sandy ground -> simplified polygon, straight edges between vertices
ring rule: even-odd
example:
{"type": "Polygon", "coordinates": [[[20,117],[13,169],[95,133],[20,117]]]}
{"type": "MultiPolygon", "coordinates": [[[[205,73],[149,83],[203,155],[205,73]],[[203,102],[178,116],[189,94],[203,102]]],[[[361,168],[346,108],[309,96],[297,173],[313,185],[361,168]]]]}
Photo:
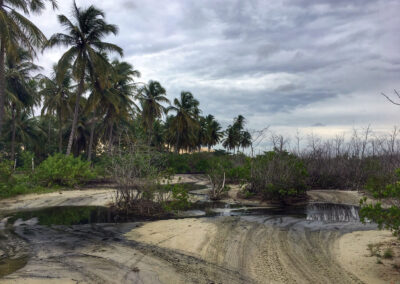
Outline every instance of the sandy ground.
{"type": "Polygon", "coordinates": [[[104,206],[112,202],[114,190],[110,189],[87,189],[83,190],[73,190],[56,192],[41,194],[34,194],[24,195],[6,199],[0,200],[0,211],[11,211],[29,209],[34,209],[46,207],[61,206],[104,206]]]}
{"type": "MultiPolygon", "coordinates": [[[[74,190],[64,190],[56,192],[39,194],[29,194],[0,200],[0,211],[10,211],[42,208],[46,207],[63,206],[107,206],[112,203],[114,194],[114,189],[108,188],[98,188],[94,189],[88,188],[90,189],[74,190]]],[[[208,184],[208,181],[204,175],[175,175],[172,180],[172,183],[186,183],[190,182],[204,185],[208,184]]]]}
{"type": "Polygon", "coordinates": [[[360,199],[364,196],[362,192],[356,191],[333,190],[311,190],[307,192],[307,194],[312,202],[322,202],[353,205],[359,206],[360,199]]]}
{"type": "MultiPolygon", "coordinates": [[[[400,245],[397,239],[388,231],[377,231],[365,231],[348,233],[339,238],[335,243],[335,255],[337,259],[347,271],[350,271],[365,283],[374,283],[378,284],[391,283],[400,283],[400,245]],[[382,247],[391,246],[395,254],[394,259],[389,259],[379,258],[382,263],[380,264],[377,263],[378,258],[376,256],[372,256],[368,248],[368,244],[382,244],[382,247]],[[392,266],[397,264],[399,267],[397,269],[392,266]]],[[[383,248],[380,253],[383,254],[383,248]]]]}
{"type": "MultiPolygon", "coordinates": [[[[0,238],[0,251],[20,256],[29,255],[26,266],[2,278],[0,283],[228,283],[389,283],[384,281],[398,278],[385,278],[389,264],[377,265],[375,257],[366,257],[368,242],[381,241],[380,237],[388,237],[376,231],[362,231],[373,228],[356,223],[336,223],[327,225],[289,217],[263,216],[222,216],[211,218],[174,219],[142,223],[112,224],[100,224],[46,227],[33,224],[19,224],[10,232],[3,230],[7,236],[0,238]],[[374,263],[377,271],[370,269],[374,263]]],[[[67,191],[38,195],[29,195],[0,201],[0,210],[19,210],[53,206],[93,205],[104,206],[112,201],[113,189],[87,189],[67,191]]],[[[361,196],[356,192],[332,191],[310,191],[311,201],[353,204],[357,205],[361,196]]],[[[173,182],[193,182],[206,185],[209,181],[203,176],[178,175],[173,182]]],[[[236,203],[244,201],[236,197],[239,187],[233,186],[226,201],[236,203]]],[[[252,205],[261,205],[256,202],[248,201],[252,205]]]]}
{"type": "MultiPolygon", "coordinates": [[[[220,217],[212,219],[196,219],[168,220],[149,223],[134,229],[126,234],[126,238],[148,244],[190,255],[210,263],[238,272],[251,283],[362,283],[352,272],[343,271],[341,264],[333,257],[331,244],[341,234],[336,230],[315,230],[303,222],[289,218],[282,220],[266,220],[260,219],[248,220],[236,217],[220,217]]],[[[222,283],[229,283],[227,280],[222,283]]]]}
{"type": "Polygon", "coordinates": [[[1,279],[0,283],[150,283],[251,283],[237,272],[208,263],[203,260],[172,250],[124,238],[123,235],[139,224],[107,224],[72,226],[68,227],[63,226],[45,227],[40,226],[24,227],[18,227],[16,233],[25,239],[31,248],[30,257],[27,265],[15,272],[1,279]]]}

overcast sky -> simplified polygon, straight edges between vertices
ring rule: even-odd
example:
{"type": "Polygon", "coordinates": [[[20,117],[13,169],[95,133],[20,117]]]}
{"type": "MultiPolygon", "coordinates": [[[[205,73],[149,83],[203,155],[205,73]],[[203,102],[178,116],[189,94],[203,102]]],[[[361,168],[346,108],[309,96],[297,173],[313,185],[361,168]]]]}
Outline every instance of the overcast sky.
{"type": "MultiPolygon", "coordinates": [[[[311,131],[325,135],[371,124],[374,129],[390,129],[399,122],[400,107],[392,105],[381,96],[380,91],[392,96],[394,87],[400,89],[400,16],[400,1],[396,0],[270,0],[226,0],[170,0],[166,1],[152,0],[110,0],[82,1],[76,3],[84,7],[92,4],[104,10],[108,22],[119,26],[119,34],[106,39],[123,47],[125,54],[123,60],[128,61],[142,73],[141,81],[157,80],[166,88],[170,99],[178,96],[181,90],[190,90],[199,101],[204,115],[211,113],[225,126],[231,123],[233,117],[242,114],[247,118],[249,128],[258,129],[270,125],[277,131],[311,131]]],[[[46,10],[42,15],[33,17],[33,21],[49,36],[62,30],[55,15],[61,13],[70,16],[72,1],[61,0],[58,11],[46,10]]],[[[45,52],[39,59],[39,63],[47,70],[63,54],[61,49],[53,49],[45,52]]]]}

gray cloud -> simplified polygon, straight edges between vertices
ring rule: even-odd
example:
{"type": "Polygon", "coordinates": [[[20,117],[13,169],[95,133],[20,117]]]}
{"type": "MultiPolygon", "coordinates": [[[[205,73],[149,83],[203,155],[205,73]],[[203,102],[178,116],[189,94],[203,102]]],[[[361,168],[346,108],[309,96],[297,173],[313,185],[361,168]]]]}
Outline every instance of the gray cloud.
{"type": "MultiPolygon", "coordinates": [[[[212,113],[225,124],[240,113],[248,117],[249,127],[256,127],[270,123],[289,127],[308,126],[324,120],[325,129],[332,125],[350,125],[354,123],[378,123],[389,127],[397,122],[397,110],[389,106],[378,94],[382,91],[388,92],[399,87],[400,55],[400,39],[398,35],[400,2],[393,0],[282,0],[274,1],[252,0],[207,0],[203,1],[187,0],[174,0],[168,1],[148,0],[82,1],[77,4],[86,5],[93,4],[105,10],[108,21],[120,26],[120,35],[107,38],[125,49],[125,59],[142,72],[144,82],[150,79],[158,80],[166,87],[170,98],[178,96],[181,90],[191,90],[200,101],[205,114],[212,113]]],[[[49,35],[61,30],[54,13],[49,10],[43,16],[32,19],[49,35]]],[[[62,51],[47,51],[39,61],[48,68],[62,51]]],[[[58,12],[69,14],[71,1],[63,1],[58,12]]]]}

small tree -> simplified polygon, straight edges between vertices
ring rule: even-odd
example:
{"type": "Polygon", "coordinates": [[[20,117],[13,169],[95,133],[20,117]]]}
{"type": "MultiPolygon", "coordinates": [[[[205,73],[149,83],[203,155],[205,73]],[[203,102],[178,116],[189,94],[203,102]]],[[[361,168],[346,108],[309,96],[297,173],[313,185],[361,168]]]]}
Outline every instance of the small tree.
{"type": "Polygon", "coordinates": [[[210,162],[210,166],[207,172],[208,177],[210,181],[211,187],[211,189],[209,193],[209,196],[211,200],[219,200],[227,189],[225,185],[226,177],[226,171],[228,170],[229,166],[227,165],[228,161],[227,161],[221,157],[222,158],[213,158],[210,162]]]}
{"type": "Polygon", "coordinates": [[[364,223],[365,221],[370,220],[378,224],[379,229],[388,229],[392,231],[395,235],[400,236],[400,168],[396,172],[397,176],[397,180],[394,182],[385,186],[379,186],[377,183],[375,187],[368,188],[373,197],[380,201],[374,204],[368,204],[366,196],[360,200],[361,209],[360,214],[361,219],[364,223]],[[390,207],[386,208],[382,206],[382,201],[391,204],[390,207]]]}

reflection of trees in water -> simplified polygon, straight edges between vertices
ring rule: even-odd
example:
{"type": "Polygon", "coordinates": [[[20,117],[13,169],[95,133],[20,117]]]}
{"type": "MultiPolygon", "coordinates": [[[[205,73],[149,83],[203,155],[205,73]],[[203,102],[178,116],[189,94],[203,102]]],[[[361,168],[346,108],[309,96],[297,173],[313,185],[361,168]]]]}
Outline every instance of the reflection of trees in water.
{"type": "Polygon", "coordinates": [[[72,206],[70,207],[53,207],[35,211],[23,212],[19,212],[13,215],[9,220],[10,223],[12,223],[19,219],[28,220],[37,217],[40,225],[44,225],[48,226],[53,225],[64,225],[85,224],[95,222],[105,222],[111,220],[111,213],[109,209],[104,207],[87,206],[83,207],[76,207],[72,206]]]}

